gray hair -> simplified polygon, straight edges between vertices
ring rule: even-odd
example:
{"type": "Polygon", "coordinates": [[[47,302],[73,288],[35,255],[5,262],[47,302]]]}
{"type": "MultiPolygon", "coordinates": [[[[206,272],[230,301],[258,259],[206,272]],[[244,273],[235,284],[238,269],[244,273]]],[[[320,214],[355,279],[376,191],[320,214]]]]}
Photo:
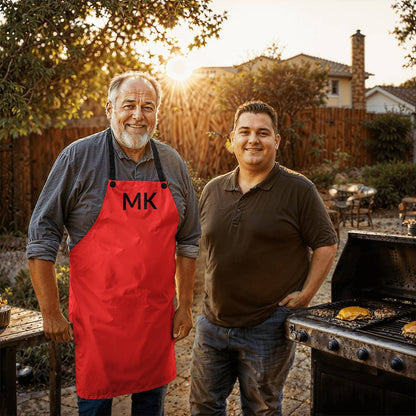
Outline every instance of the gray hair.
{"type": "Polygon", "coordinates": [[[108,93],[108,101],[113,102],[114,96],[119,90],[123,82],[129,79],[134,78],[140,78],[145,80],[149,82],[153,87],[155,91],[156,95],[156,111],[160,105],[162,92],[161,87],[158,81],[154,78],[148,74],[138,71],[128,71],[121,74],[115,75],[112,79],[109,86],[108,93]]]}

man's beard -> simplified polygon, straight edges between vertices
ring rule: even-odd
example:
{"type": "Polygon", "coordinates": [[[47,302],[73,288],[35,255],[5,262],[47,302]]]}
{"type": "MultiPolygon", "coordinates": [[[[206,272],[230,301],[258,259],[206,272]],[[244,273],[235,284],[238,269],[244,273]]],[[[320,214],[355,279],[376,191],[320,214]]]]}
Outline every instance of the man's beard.
{"type": "Polygon", "coordinates": [[[135,149],[135,150],[143,148],[148,142],[150,138],[150,136],[147,132],[142,135],[134,137],[125,131],[123,131],[120,136],[119,139],[120,143],[124,146],[129,149],[135,149]]]}

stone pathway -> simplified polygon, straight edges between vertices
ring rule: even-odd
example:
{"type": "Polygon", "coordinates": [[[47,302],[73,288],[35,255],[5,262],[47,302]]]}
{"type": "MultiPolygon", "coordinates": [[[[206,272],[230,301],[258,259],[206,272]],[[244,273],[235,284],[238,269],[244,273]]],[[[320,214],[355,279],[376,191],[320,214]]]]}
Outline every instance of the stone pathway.
{"type": "MultiPolygon", "coordinates": [[[[295,360],[284,389],[283,416],[310,416],[310,349],[298,344],[295,360]]],[[[178,377],[170,384],[165,404],[165,416],[189,416],[189,406],[188,401],[190,385],[190,373],[189,368],[191,352],[194,335],[193,329],[188,338],[178,343],[176,348],[178,377]]],[[[18,395],[18,415],[25,416],[40,416],[49,415],[49,400],[47,391],[23,393],[18,395]]],[[[401,235],[406,234],[406,229],[402,227],[396,213],[385,213],[385,216],[376,216],[373,220],[375,229],[370,229],[365,222],[359,227],[364,231],[387,232],[401,235]]],[[[69,387],[62,390],[62,416],[68,416],[77,415],[77,409],[75,387],[69,387]]],[[[195,290],[194,318],[198,315],[200,309],[203,284],[202,280],[203,258],[199,258],[198,264],[197,280],[195,290]]],[[[130,399],[127,395],[114,399],[112,416],[130,416],[130,399]]],[[[313,300],[312,305],[330,302],[330,285],[333,268],[328,277],[313,300]]],[[[228,399],[228,416],[241,416],[238,390],[236,387],[228,399]]],[[[340,244],[335,265],[344,246],[347,238],[347,233],[351,228],[348,223],[346,227],[340,226],[340,244]]]]}

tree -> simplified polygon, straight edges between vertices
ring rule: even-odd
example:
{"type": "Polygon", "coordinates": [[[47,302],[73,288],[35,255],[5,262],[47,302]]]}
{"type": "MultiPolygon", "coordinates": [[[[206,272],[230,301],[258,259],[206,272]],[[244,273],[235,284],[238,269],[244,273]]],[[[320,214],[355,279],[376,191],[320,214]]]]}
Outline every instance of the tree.
{"type": "Polygon", "coordinates": [[[248,100],[257,99],[265,101],[276,110],[279,122],[279,130],[282,137],[282,146],[290,150],[286,156],[287,162],[292,167],[296,167],[295,142],[297,138],[296,127],[302,121],[297,119],[298,113],[304,109],[321,105],[325,102],[327,91],[327,71],[318,65],[312,66],[306,62],[299,65],[293,65],[286,62],[277,61],[271,65],[260,67],[256,73],[246,71],[221,79],[216,87],[222,92],[218,99],[225,110],[234,111],[239,105],[248,100]]]}
{"type": "Polygon", "coordinates": [[[364,123],[369,128],[370,138],[365,144],[369,146],[370,150],[375,158],[379,162],[402,161],[408,161],[410,157],[413,145],[413,141],[410,136],[412,129],[412,122],[411,118],[393,112],[388,112],[364,123]]]}
{"type": "Polygon", "coordinates": [[[416,65],[416,0],[396,0],[392,5],[393,10],[399,15],[400,20],[400,24],[394,28],[393,33],[398,40],[400,45],[405,45],[408,41],[410,49],[410,53],[406,56],[407,62],[406,66],[411,67],[416,65]]]}
{"type": "Polygon", "coordinates": [[[401,84],[398,86],[405,88],[416,88],[416,77],[412,77],[401,84]]]}
{"type": "Polygon", "coordinates": [[[189,49],[205,45],[208,38],[217,37],[227,14],[216,14],[209,7],[210,0],[172,0],[2,0],[0,4],[0,139],[9,136],[15,137],[39,131],[50,125],[60,125],[67,119],[79,117],[82,104],[88,99],[99,100],[106,96],[105,87],[113,74],[129,69],[154,70],[151,63],[158,59],[149,47],[152,42],[163,43],[169,52],[179,49],[171,29],[184,24],[195,34],[192,42],[188,45],[189,49]]]}

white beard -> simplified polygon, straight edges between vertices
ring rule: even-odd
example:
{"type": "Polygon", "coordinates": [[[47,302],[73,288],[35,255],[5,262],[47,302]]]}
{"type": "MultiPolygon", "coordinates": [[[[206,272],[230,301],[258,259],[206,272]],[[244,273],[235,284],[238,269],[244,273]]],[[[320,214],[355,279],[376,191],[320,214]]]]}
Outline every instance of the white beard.
{"type": "Polygon", "coordinates": [[[119,138],[119,142],[124,146],[129,149],[133,149],[137,150],[142,148],[149,142],[150,136],[147,132],[140,136],[136,137],[134,137],[125,131],[123,131],[120,136],[119,138]]]}

